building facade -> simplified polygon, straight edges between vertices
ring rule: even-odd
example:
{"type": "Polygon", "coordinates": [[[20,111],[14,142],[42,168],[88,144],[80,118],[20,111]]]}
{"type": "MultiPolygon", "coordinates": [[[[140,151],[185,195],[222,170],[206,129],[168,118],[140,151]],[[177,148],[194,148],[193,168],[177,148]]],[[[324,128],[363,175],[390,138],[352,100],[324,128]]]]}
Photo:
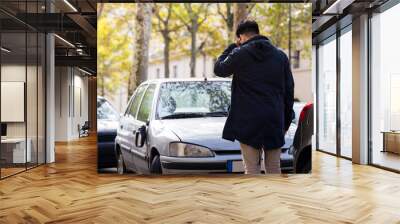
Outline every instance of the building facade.
{"type": "MultiPolygon", "coordinates": [[[[306,102],[310,102],[313,100],[312,89],[312,80],[311,59],[305,58],[300,58],[297,60],[293,60],[294,62],[292,68],[293,77],[295,81],[295,96],[299,101],[306,102]]],[[[178,56],[172,55],[169,68],[170,73],[169,78],[190,78],[190,55],[184,55],[178,56]]],[[[213,70],[216,59],[211,56],[201,56],[201,55],[196,58],[196,72],[195,77],[215,77],[213,70]]],[[[151,57],[149,62],[148,79],[165,78],[165,74],[164,61],[160,58],[155,57],[151,57]]]]}
{"type": "Polygon", "coordinates": [[[339,4],[345,1],[315,1],[314,7],[314,14],[319,14],[324,16],[316,17],[313,23],[313,76],[316,112],[316,149],[337,156],[349,159],[358,164],[368,164],[399,172],[400,168],[400,101],[396,99],[400,92],[400,67],[396,56],[400,49],[398,42],[400,34],[395,28],[400,20],[400,4],[396,1],[377,1],[372,4],[367,2],[354,2],[339,4]]]}

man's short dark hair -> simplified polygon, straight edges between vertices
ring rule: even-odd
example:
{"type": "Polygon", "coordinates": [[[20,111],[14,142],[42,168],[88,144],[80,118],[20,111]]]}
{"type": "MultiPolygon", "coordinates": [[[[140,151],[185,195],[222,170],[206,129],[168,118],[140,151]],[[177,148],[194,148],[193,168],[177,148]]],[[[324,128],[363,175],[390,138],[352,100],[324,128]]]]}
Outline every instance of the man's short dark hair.
{"type": "Polygon", "coordinates": [[[256,22],[253,20],[243,20],[238,24],[236,32],[236,36],[239,37],[239,35],[244,34],[259,34],[259,28],[257,22],[256,22]]]}

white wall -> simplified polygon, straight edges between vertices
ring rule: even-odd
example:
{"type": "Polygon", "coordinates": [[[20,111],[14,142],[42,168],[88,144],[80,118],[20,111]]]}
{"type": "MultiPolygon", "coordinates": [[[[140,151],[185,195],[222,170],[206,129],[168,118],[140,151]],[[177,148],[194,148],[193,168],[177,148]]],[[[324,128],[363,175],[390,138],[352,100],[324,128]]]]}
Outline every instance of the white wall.
{"type": "Polygon", "coordinates": [[[124,110],[128,101],[128,93],[127,89],[128,87],[127,82],[121,82],[120,87],[119,85],[115,93],[111,94],[106,92],[104,97],[107,99],[116,110],[118,113],[122,113],[124,110]]]}
{"type": "Polygon", "coordinates": [[[55,141],[68,141],[79,138],[78,125],[83,125],[85,121],[88,121],[88,78],[85,76],[77,69],[69,67],[56,67],[55,98],[55,127],[56,131],[55,136],[55,141]]]}
{"type": "MultiPolygon", "coordinates": [[[[45,107],[46,115],[46,124],[45,128],[46,132],[46,163],[55,162],[55,38],[53,33],[47,33],[46,36],[46,55],[45,59],[46,63],[46,77],[44,77],[46,92],[46,109],[45,107]]],[[[54,5],[50,1],[46,1],[46,8],[48,8],[49,12],[54,12],[54,5]]]]}
{"type": "Polygon", "coordinates": [[[68,139],[68,126],[67,122],[68,112],[68,102],[69,98],[68,94],[69,82],[70,84],[68,73],[68,67],[56,67],[55,70],[55,141],[62,141],[68,139]]]}
{"type": "MultiPolygon", "coordinates": [[[[23,82],[27,81],[25,79],[26,69],[25,65],[20,65],[14,64],[16,65],[2,65],[1,68],[1,81],[18,81],[23,82]]],[[[10,137],[25,137],[25,122],[10,122],[12,123],[7,123],[7,136],[10,137]]],[[[1,110],[5,110],[8,108],[1,108],[1,110]]]]}
{"type": "MultiPolygon", "coordinates": [[[[188,57],[184,57],[177,59],[170,59],[170,78],[190,78],[190,57],[186,56],[188,57]],[[174,76],[174,66],[177,66],[177,77],[174,76]]],[[[203,77],[203,73],[207,77],[214,77],[213,69],[214,65],[213,59],[208,55],[205,60],[202,56],[198,56],[196,60],[196,77],[203,77]]],[[[148,74],[149,79],[157,79],[157,69],[160,69],[160,78],[164,78],[164,61],[158,61],[149,63],[148,74]]]]}
{"type": "MultiPolygon", "coordinates": [[[[313,120],[316,121],[316,89],[317,82],[316,84],[317,73],[316,69],[317,69],[316,59],[317,49],[315,45],[312,45],[312,62],[311,60],[312,75],[311,79],[312,85],[312,93],[314,105],[314,114],[313,112],[314,117],[313,120]]],[[[317,134],[313,134],[312,139],[312,149],[316,149],[316,135],[317,134]]],[[[316,132],[316,122],[314,122],[314,133],[316,132]]]]}
{"type": "MultiPolygon", "coordinates": [[[[14,108],[14,110],[20,110],[19,113],[26,114],[26,120],[24,116],[21,122],[5,122],[7,125],[7,137],[12,138],[23,138],[27,136],[30,145],[32,158],[31,161],[36,162],[37,157],[40,163],[44,163],[44,152],[45,148],[44,135],[45,133],[44,128],[45,124],[44,111],[44,94],[45,90],[43,89],[44,83],[44,75],[41,71],[41,67],[15,63],[13,64],[3,64],[1,67],[1,82],[23,82],[27,88],[19,90],[19,94],[24,95],[24,91],[27,90],[25,99],[21,108],[14,108]],[[36,156],[38,152],[40,156],[36,156]]],[[[2,107],[1,109],[3,113],[12,113],[13,108],[7,107],[2,107]]],[[[8,96],[2,94],[2,98],[8,96]]],[[[2,89],[2,91],[6,89],[2,89]]]]}
{"type": "Polygon", "coordinates": [[[311,68],[303,68],[299,69],[296,69],[292,70],[295,86],[294,96],[302,102],[311,102],[313,101],[313,97],[312,76],[312,72],[311,68]]]}
{"type": "MultiPolygon", "coordinates": [[[[1,68],[1,81],[6,81],[4,82],[11,81],[15,81],[27,83],[26,82],[25,78],[26,74],[26,69],[25,65],[11,64],[7,64],[9,65],[2,65],[1,68]]],[[[25,130],[26,122],[8,122],[7,125],[7,136],[10,137],[25,137],[25,130]]],[[[7,108],[1,108],[1,110],[7,110],[7,108]]],[[[30,70],[29,67],[28,70],[30,70]]]]}

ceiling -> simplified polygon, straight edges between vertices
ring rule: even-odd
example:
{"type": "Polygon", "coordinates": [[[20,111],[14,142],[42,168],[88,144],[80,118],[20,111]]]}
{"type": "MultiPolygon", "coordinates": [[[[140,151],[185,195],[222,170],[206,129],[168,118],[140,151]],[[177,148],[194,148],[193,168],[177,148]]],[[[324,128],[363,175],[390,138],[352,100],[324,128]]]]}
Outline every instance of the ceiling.
{"type": "Polygon", "coordinates": [[[344,26],[351,23],[352,17],[357,16],[370,10],[373,10],[389,0],[312,0],[313,7],[312,28],[313,41],[314,43],[318,42],[318,39],[323,39],[326,32],[326,37],[331,33],[336,31],[335,25],[336,27],[344,26]],[[330,28],[332,30],[327,32],[330,28]]]}
{"type": "MultiPolygon", "coordinates": [[[[8,48],[14,48],[12,52],[8,55],[10,59],[13,53],[16,59],[18,55],[26,55],[26,52],[22,50],[25,46],[23,33],[27,30],[28,32],[51,32],[56,34],[55,41],[55,60],[56,66],[76,66],[87,71],[92,74],[96,75],[97,41],[97,23],[96,0],[47,0],[47,6],[45,0],[26,1],[24,0],[1,0],[0,5],[0,19],[3,38],[7,38],[8,48]]],[[[27,53],[33,51],[28,43],[27,53]]],[[[3,42],[4,47],[6,42],[3,42]]]]}

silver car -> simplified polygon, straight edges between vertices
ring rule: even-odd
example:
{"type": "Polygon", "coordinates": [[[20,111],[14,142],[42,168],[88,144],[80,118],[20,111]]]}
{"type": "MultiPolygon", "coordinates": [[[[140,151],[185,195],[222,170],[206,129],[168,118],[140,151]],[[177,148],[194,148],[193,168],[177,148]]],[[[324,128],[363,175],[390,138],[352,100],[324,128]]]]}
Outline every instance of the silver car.
{"type": "MultiPolygon", "coordinates": [[[[168,174],[172,173],[227,172],[243,172],[242,160],[239,143],[222,139],[222,132],[229,109],[231,92],[231,79],[212,78],[214,79],[166,79],[150,80],[143,83],[138,87],[129,102],[125,111],[121,116],[115,143],[115,147],[118,163],[118,173],[122,174],[128,170],[140,173],[156,173],[168,174]]],[[[296,127],[294,122],[286,137],[286,144],[283,148],[282,159],[290,161],[287,164],[283,163],[283,170],[292,169],[293,159],[289,154],[289,150],[296,127]]]]}

